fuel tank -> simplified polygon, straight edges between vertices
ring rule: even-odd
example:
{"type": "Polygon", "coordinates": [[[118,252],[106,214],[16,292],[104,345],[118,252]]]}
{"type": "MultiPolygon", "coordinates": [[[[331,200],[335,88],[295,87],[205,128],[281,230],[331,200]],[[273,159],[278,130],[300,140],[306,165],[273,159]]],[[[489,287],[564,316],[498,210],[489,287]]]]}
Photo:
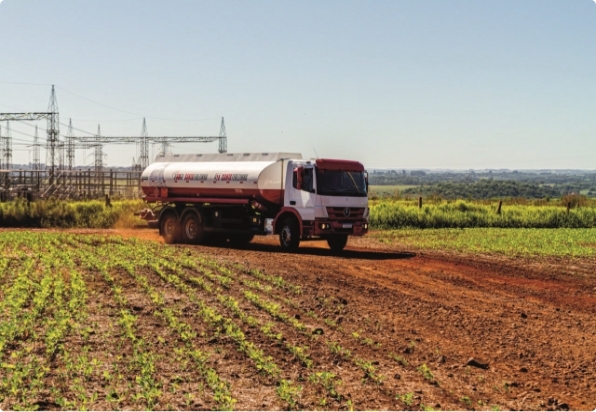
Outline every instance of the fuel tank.
{"type": "Polygon", "coordinates": [[[247,198],[279,205],[283,204],[284,194],[284,187],[287,159],[301,159],[302,155],[294,153],[251,153],[225,154],[173,155],[157,157],[156,162],[148,166],[141,175],[141,187],[146,197],[160,197],[162,192],[159,188],[167,188],[168,197],[203,198],[247,198]]]}

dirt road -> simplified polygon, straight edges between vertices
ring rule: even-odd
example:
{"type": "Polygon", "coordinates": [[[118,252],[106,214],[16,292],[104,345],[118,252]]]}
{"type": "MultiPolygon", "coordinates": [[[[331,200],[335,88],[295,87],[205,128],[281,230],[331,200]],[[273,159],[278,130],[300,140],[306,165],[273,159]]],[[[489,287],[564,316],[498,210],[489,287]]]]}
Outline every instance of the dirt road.
{"type": "MultiPolygon", "coordinates": [[[[353,358],[370,359],[383,384],[360,386],[358,373],[330,356],[325,345],[311,344],[311,359],[329,363],[330,369],[344,379],[344,391],[353,399],[370,399],[355,406],[375,409],[420,408],[451,409],[537,409],[562,410],[571,409],[594,410],[596,402],[596,265],[593,261],[569,260],[519,260],[396,250],[369,239],[362,239],[349,243],[347,250],[338,255],[332,254],[323,242],[304,242],[297,253],[282,253],[275,238],[260,238],[241,250],[226,247],[182,246],[197,249],[222,261],[241,263],[300,285],[303,291],[298,306],[287,310],[309,315],[309,319],[325,320],[324,337],[352,350],[353,358]]],[[[103,233],[161,241],[155,230],[90,231],[83,233],[103,233]]],[[[302,405],[310,409],[317,405],[302,405]]],[[[333,409],[344,408],[338,404],[333,409]]]]}

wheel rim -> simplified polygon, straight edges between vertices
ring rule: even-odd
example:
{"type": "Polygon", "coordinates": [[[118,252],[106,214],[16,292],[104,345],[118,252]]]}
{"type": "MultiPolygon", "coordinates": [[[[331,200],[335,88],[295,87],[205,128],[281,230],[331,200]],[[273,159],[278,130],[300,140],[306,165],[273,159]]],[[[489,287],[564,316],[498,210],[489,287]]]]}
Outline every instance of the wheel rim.
{"type": "Polygon", "coordinates": [[[292,240],[292,235],[291,230],[289,226],[284,226],[281,232],[281,235],[282,241],[284,245],[285,246],[289,245],[292,240]]]}
{"type": "Polygon", "coordinates": [[[196,222],[194,220],[190,220],[186,223],[185,230],[186,234],[189,239],[194,239],[197,235],[198,231],[196,222]]]}
{"type": "Polygon", "coordinates": [[[174,234],[175,230],[175,223],[173,219],[172,218],[168,218],[164,226],[165,231],[166,235],[168,235],[170,236],[174,234]]]}

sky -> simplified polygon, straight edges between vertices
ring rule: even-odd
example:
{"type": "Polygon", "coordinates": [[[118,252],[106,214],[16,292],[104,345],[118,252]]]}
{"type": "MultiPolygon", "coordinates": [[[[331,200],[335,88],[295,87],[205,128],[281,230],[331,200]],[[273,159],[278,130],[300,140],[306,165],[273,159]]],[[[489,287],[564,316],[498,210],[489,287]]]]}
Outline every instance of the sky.
{"type": "MultiPolygon", "coordinates": [[[[347,158],[361,161],[367,168],[430,169],[596,169],[596,3],[592,0],[334,0],[250,0],[161,0],[5,0],[0,2],[0,112],[46,111],[52,83],[56,88],[62,135],[66,135],[69,118],[80,136],[95,134],[100,123],[103,136],[140,136],[142,119],[146,118],[149,135],[188,136],[218,135],[221,117],[225,117],[229,152],[299,152],[305,157],[347,158]]],[[[11,125],[15,163],[29,163],[35,123],[44,142],[46,126],[44,122],[11,125]]],[[[128,166],[138,154],[135,146],[106,146],[106,165],[128,166]]],[[[174,144],[173,153],[217,153],[217,143],[174,144]]],[[[76,164],[93,164],[91,149],[76,151],[76,164]]]]}

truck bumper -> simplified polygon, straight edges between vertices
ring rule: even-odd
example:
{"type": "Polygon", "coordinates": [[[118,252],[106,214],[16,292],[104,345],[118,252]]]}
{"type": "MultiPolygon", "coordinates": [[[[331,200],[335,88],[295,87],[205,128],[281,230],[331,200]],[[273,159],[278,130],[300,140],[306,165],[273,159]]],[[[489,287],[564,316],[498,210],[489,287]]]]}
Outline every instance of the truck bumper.
{"type": "Polygon", "coordinates": [[[369,223],[367,219],[352,220],[340,221],[332,220],[325,218],[316,218],[314,221],[303,222],[303,231],[302,235],[306,237],[312,236],[323,237],[338,235],[363,236],[368,232],[369,223]]]}

